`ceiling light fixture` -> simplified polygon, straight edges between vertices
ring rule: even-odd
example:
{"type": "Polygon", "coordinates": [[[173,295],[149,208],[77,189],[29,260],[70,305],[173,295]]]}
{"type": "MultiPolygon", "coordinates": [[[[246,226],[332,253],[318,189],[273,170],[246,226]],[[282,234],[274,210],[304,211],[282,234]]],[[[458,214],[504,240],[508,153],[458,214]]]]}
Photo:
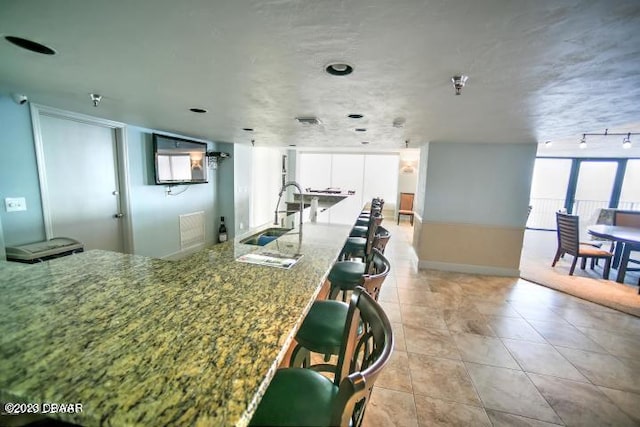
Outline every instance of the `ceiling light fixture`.
{"type": "Polygon", "coordinates": [[[468,79],[468,76],[464,75],[460,75],[458,76],[454,76],[450,79],[454,85],[455,91],[455,95],[461,95],[461,91],[464,87],[468,79]]]}
{"type": "Polygon", "coordinates": [[[207,110],[202,108],[197,108],[198,107],[194,108],[190,108],[189,110],[192,112],[201,114],[206,113],[207,113],[207,110]]]}
{"type": "Polygon", "coordinates": [[[325,67],[325,71],[329,74],[336,76],[345,76],[351,74],[354,70],[352,66],[345,63],[337,62],[335,63],[330,63],[325,67]]]}
{"type": "Polygon", "coordinates": [[[49,47],[31,40],[13,36],[5,36],[5,39],[9,42],[17,46],[29,51],[46,55],[52,55],[56,54],[55,50],[49,47]]]}
{"type": "Polygon", "coordinates": [[[97,94],[93,93],[90,93],[90,98],[92,102],[94,107],[98,107],[98,106],[102,99],[102,95],[97,94]]]}
{"type": "Polygon", "coordinates": [[[640,134],[635,132],[619,133],[609,133],[607,128],[604,133],[584,133],[581,141],[580,142],[580,148],[586,148],[586,136],[623,136],[622,147],[626,149],[631,148],[632,144],[630,137],[633,135],[635,136],[640,134]]]}

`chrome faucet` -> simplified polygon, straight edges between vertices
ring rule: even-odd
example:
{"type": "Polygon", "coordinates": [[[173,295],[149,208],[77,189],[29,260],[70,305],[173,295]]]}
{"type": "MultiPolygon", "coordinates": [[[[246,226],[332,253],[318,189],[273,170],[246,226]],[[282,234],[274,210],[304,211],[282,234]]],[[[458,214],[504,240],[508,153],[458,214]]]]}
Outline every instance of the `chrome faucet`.
{"type": "Polygon", "coordinates": [[[284,184],[280,190],[278,200],[275,211],[274,225],[278,225],[278,209],[283,194],[287,187],[294,186],[299,191],[300,195],[300,203],[299,212],[300,222],[299,220],[300,226],[300,231],[302,231],[303,215],[304,207],[302,187],[295,181],[289,181],[284,184]]]}

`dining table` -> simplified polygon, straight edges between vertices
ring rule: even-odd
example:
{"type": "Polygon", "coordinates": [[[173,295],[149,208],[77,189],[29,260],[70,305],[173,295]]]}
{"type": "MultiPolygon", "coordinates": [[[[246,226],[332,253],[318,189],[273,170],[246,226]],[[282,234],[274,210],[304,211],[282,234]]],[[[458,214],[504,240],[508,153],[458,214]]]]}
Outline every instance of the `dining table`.
{"type": "Polygon", "coordinates": [[[616,253],[620,254],[618,259],[614,259],[613,266],[617,265],[618,273],[616,278],[616,282],[623,283],[628,267],[631,251],[636,250],[640,250],[640,228],[623,226],[599,224],[587,227],[587,230],[589,234],[595,237],[612,241],[616,244],[616,253]]]}

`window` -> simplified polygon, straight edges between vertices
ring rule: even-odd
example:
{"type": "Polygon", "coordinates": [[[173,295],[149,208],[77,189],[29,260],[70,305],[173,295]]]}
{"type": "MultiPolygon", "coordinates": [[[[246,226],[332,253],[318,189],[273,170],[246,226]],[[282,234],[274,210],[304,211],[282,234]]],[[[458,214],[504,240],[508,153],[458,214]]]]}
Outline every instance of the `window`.
{"type": "Polygon", "coordinates": [[[528,228],[543,229],[555,229],[555,212],[564,207],[571,169],[572,159],[537,159],[534,166],[531,191],[530,202],[532,209],[527,224],[528,228]]]}
{"type": "Polygon", "coordinates": [[[640,160],[632,159],[633,160],[628,160],[625,173],[618,205],[618,208],[629,210],[640,210],[640,160]]]}

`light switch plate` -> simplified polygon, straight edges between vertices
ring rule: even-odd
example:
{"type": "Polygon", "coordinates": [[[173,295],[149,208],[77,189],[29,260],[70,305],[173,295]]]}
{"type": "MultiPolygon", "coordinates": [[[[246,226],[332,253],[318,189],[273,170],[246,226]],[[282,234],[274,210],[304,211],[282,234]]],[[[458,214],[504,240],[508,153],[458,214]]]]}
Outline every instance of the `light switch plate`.
{"type": "Polygon", "coordinates": [[[8,212],[22,211],[26,211],[27,209],[26,204],[26,200],[23,196],[18,198],[5,198],[5,204],[7,213],[8,212]]]}

